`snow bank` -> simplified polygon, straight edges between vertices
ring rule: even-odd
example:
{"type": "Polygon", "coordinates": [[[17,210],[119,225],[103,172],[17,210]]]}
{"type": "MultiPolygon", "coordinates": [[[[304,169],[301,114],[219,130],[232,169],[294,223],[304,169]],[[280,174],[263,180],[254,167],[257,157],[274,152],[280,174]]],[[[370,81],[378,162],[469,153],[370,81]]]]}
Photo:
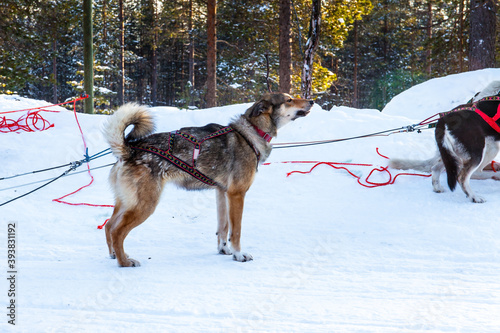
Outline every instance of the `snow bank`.
{"type": "Polygon", "coordinates": [[[500,79],[500,69],[496,68],[461,73],[439,78],[432,79],[421,84],[414,86],[393,98],[384,108],[382,112],[389,115],[403,115],[416,120],[422,120],[439,112],[443,112],[448,111],[455,107],[468,101],[477,93],[486,87],[491,82],[500,79]]]}

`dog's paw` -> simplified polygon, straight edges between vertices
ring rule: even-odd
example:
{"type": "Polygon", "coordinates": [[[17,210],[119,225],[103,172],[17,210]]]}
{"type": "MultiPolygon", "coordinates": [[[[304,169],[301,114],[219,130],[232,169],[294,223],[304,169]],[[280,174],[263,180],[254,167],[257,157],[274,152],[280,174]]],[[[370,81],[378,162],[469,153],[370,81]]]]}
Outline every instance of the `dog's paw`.
{"type": "Polygon", "coordinates": [[[109,255],[111,259],[116,259],[116,257],[115,253],[112,253],[109,255]]]}
{"type": "Polygon", "coordinates": [[[134,259],[128,258],[128,259],[131,264],[132,265],[128,267],[139,267],[141,266],[140,262],[134,259]]]}
{"type": "Polygon", "coordinates": [[[483,198],[479,196],[471,196],[470,198],[471,202],[476,203],[483,203],[487,201],[483,198]]]}
{"type": "Polygon", "coordinates": [[[445,189],[441,186],[437,187],[434,187],[433,190],[435,193],[441,193],[445,192],[445,189]]]}
{"type": "Polygon", "coordinates": [[[136,260],[131,258],[127,258],[127,260],[123,263],[125,264],[119,264],[119,266],[124,267],[139,267],[141,266],[140,262],[136,260]]]}
{"type": "Polygon", "coordinates": [[[219,254],[229,255],[233,254],[233,250],[232,252],[231,249],[227,244],[227,242],[223,242],[219,241],[219,245],[217,247],[218,251],[219,249],[219,254]]]}
{"type": "Polygon", "coordinates": [[[229,247],[229,246],[225,245],[227,246],[224,246],[220,248],[219,249],[219,254],[229,255],[233,254],[233,252],[229,247]]]}
{"type": "Polygon", "coordinates": [[[445,191],[444,187],[440,184],[439,179],[435,180],[434,178],[432,181],[433,192],[434,191],[436,193],[441,193],[445,192],[445,191]]]}
{"type": "Polygon", "coordinates": [[[237,261],[242,262],[252,261],[253,259],[252,255],[245,253],[239,252],[235,252],[233,255],[233,260],[237,261]]]}

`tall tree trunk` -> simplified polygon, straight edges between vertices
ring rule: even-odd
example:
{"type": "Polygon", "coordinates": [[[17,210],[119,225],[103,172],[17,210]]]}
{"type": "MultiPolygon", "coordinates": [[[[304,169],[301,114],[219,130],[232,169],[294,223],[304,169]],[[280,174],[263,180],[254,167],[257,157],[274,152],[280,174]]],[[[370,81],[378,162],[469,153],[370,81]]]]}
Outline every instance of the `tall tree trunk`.
{"type": "Polygon", "coordinates": [[[465,6],[464,1],[466,0],[460,0],[459,9],[459,32],[458,36],[459,42],[459,70],[460,72],[464,72],[464,21],[464,8],[465,6]]]}
{"type": "Polygon", "coordinates": [[[358,89],[358,24],[359,26],[357,19],[354,23],[354,61],[353,82],[353,94],[352,107],[357,108],[359,103],[358,102],[358,94],[359,96],[358,89]]]}
{"type": "Polygon", "coordinates": [[[312,79],[313,69],[314,55],[317,48],[319,44],[320,33],[321,15],[321,0],[312,0],[312,10],[309,30],[304,57],[304,61],[302,73],[302,77],[301,90],[303,98],[311,98],[312,94],[312,79]]]}
{"type": "Polygon", "coordinates": [[[207,107],[215,107],[217,103],[216,98],[216,85],[217,81],[216,76],[216,12],[217,0],[208,0],[207,5],[207,45],[208,49],[207,52],[207,86],[206,99],[207,107]]]}
{"type": "Polygon", "coordinates": [[[470,17],[469,59],[469,70],[474,70],[492,67],[495,67],[495,49],[496,27],[496,5],[494,0],[471,0],[470,17]]]}
{"type": "MultiPolygon", "coordinates": [[[[103,45],[107,45],[107,0],[103,0],[102,7],[102,16],[103,26],[102,39],[103,45]]],[[[105,86],[107,85],[107,74],[106,76],[107,71],[105,70],[103,73],[103,80],[102,85],[105,86]]],[[[105,59],[107,60],[107,56],[105,59]]]]}
{"type": "Polygon", "coordinates": [[[189,18],[188,22],[189,40],[189,47],[188,51],[189,55],[188,60],[188,81],[190,82],[191,88],[192,89],[194,89],[195,81],[195,68],[194,53],[195,49],[194,45],[193,26],[193,0],[189,0],[189,18]]]}
{"type": "Polygon", "coordinates": [[[94,94],[93,90],[94,86],[93,62],[93,17],[92,0],[83,0],[83,26],[84,48],[84,88],[86,93],[88,97],[84,102],[84,109],[85,113],[94,114],[94,94]]]}
{"type": "MultiPolygon", "coordinates": [[[[432,4],[432,0],[429,0],[427,5],[428,9],[428,15],[427,32],[427,36],[429,43],[430,41],[432,37],[432,27],[433,15],[432,4]]],[[[432,72],[431,51],[431,44],[430,42],[429,44],[426,51],[426,72],[429,78],[431,77],[432,72]]]]}
{"type": "Polygon", "coordinates": [[[291,54],[290,31],[291,23],[290,25],[291,11],[290,0],[280,0],[279,3],[279,69],[279,92],[290,93],[291,87],[291,54]]]}
{"type": "Polygon", "coordinates": [[[120,105],[124,104],[124,100],[125,90],[124,88],[125,84],[125,72],[124,47],[125,49],[124,40],[124,15],[123,0],[119,0],[119,27],[120,31],[119,42],[120,46],[119,57],[118,83],[118,101],[120,105]]]}
{"type": "Polygon", "coordinates": [[[151,100],[152,106],[157,106],[157,78],[158,74],[157,69],[157,56],[158,38],[157,15],[155,2],[151,1],[150,5],[152,6],[151,10],[152,14],[153,26],[153,37],[151,49],[152,49],[152,60],[151,64],[152,68],[151,79],[151,100]]]}
{"type": "Polygon", "coordinates": [[[152,69],[151,86],[152,84],[151,91],[151,100],[152,106],[157,106],[157,79],[158,75],[157,68],[157,41],[158,35],[157,37],[157,33],[155,30],[154,36],[154,40],[152,50],[152,69]]]}
{"type": "Polygon", "coordinates": [[[57,45],[56,34],[54,33],[52,46],[52,50],[53,54],[52,56],[52,60],[53,86],[53,104],[57,104],[58,102],[57,78],[57,45]]]}

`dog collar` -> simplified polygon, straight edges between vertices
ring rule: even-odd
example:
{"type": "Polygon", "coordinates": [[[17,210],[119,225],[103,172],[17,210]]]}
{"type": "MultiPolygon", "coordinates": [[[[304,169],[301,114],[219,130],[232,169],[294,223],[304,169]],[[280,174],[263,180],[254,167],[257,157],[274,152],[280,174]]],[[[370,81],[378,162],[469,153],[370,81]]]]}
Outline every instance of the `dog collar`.
{"type": "Polygon", "coordinates": [[[270,134],[263,131],[255,125],[251,124],[259,135],[260,136],[269,143],[272,139],[272,136],[270,134]]]}

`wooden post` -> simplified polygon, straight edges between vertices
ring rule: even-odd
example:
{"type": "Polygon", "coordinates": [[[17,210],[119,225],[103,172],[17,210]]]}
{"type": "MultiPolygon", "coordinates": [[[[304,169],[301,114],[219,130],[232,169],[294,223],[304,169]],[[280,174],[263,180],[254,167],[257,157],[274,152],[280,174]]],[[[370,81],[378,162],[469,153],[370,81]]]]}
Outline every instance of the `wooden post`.
{"type": "Polygon", "coordinates": [[[84,13],[83,18],[83,26],[84,48],[84,86],[85,92],[89,97],[84,100],[84,112],[90,114],[94,113],[93,89],[94,85],[93,82],[94,78],[93,71],[93,36],[92,13],[92,0],[83,0],[83,9],[84,13]]]}

